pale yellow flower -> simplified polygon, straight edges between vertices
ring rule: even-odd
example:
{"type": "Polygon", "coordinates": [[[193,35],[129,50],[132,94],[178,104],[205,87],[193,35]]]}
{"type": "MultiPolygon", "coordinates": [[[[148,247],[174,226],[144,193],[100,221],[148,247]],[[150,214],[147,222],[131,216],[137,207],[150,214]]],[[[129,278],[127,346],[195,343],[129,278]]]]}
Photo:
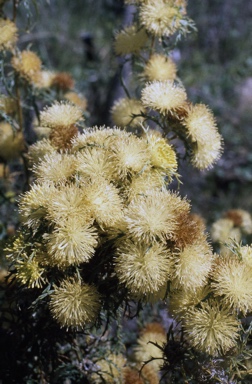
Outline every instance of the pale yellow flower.
{"type": "Polygon", "coordinates": [[[127,27],[116,35],[115,38],[114,45],[115,53],[118,55],[125,55],[133,53],[134,54],[138,53],[145,45],[148,39],[147,33],[146,32],[144,28],[138,29],[136,25],[132,25],[128,27],[127,27]]]}
{"type": "Polygon", "coordinates": [[[51,106],[46,108],[42,111],[40,115],[41,121],[41,126],[51,127],[52,128],[69,127],[76,124],[83,119],[82,115],[83,113],[82,109],[77,106],[72,104],[69,102],[54,102],[51,106]]]}
{"type": "Polygon", "coordinates": [[[65,182],[70,179],[73,178],[76,171],[76,158],[72,155],[54,152],[55,153],[46,154],[43,160],[38,164],[34,164],[33,170],[39,182],[51,182],[57,184],[63,182],[65,182]]]}
{"type": "Polygon", "coordinates": [[[116,256],[114,260],[115,264],[115,270],[120,283],[124,284],[129,289],[130,294],[140,299],[150,294],[155,294],[168,281],[171,268],[170,252],[164,244],[155,243],[151,244],[138,242],[133,242],[132,240],[123,238],[116,249],[116,256]]]}
{"type": "Polygon", "coordinates": [[[93,180],[85,186],[85,207],[89,210],[91,215],[101,228],[108,227],[113,227],[121,218],[123,214],[123,206],[121,198],[119,194],[119,190],[111,183],[102,178],[98,178],[95,180],[93,180]]]}
{"type": "Polygon", "coordinates": [[[132,236],[140,240],[153,241],[160,239],[163,241],[172,237],[178,225],[178,217],[181,211],[188,211],[189,207],[187,202],[176,195],[165,190],[163,191],[157,191],[150,191],[145,195],[136,197],[129,205],[125,218],[128,225],[128,230],[132,236]]]}
{"type": "Polygon", "coordinates": [[[28,50],[24,50],[12,58],[11,62],[14,69],[18,72],[20,76],[24,78],[29,82],[33,83],[33,81],[36,81],[38,74],[41,70],[41,66],[42,64],[40,59],[37,54],[33,52],[28,50]]]}
{"type": "Polygon", "coordinates": [[[234,226],[234,224],[232,220],[227,218],[221,218],[219,219],[213,223],[211,230],[211,237],[214,242],[218,242],[223,243],[227,242],[230,238],[230,235],[232,230],[234,226]]]}
{"type": "Polygon", "coordinates": [[[130,184],[129,184],[125,190],[125,196],[128,201],[130,201],[137,197],[138,195],[142,195],[146,194],[150,190],[161,190],[165,185],[165,174],[160,173],[155,170],[156,169],[151,169],[147,168],[145,171],[133,177],[130,184]]]}
{"type": "Polygon", "coordinates": [[[147,330],[143,329],[141,336],[137,340],[137,344],[134,351],[135,353],[135,357],[137,361],[143,363],[148,361],[152,358],[157,358],[147,364],[152,367],[153,370],[158,371],[161,367],[163,363],[163,352],[161,348],[165,345],[167,341],[166,337],[166,333],[164,329],[153,327],[153,330],[151,327],[147,327],[147,330]],[[157,346],[153,344],[159,345],[157,346]]]}
{"type": "Polygon", "coordinates": [[[19,204],[19,211],[21,222],[29,228],[36,230],[45,218],[47,214],[47,204],[51,197],[55,194],[56,190],[52,183],[44,183],[42,184],[33,184],[30,190],[25,193],[21,198],[19,204]]]}
{"type": "Polygon", "coordinates": [[[151,160],[151,164],[155,167],[163,169],[167,174],[167,175],[171,176],[175,174],[178,166],[177,162],[176,153],[172,147],[165,138],[160,137],[156,134],[149,131],[146,136],[148,144],[148,148],[150,152],[151,160]]]}
{"type": "Polygon", "coordinates": [[[82,95],[72,91],[70,91],[64,94],[64,98],[66,99],[75,105],[82,109],[82,111],[86,111],[88,102],[87,103],[87,99],[82,95]]]}
{"type": "Polygon", "coordinates": [[[144,69],[144,75],[148,81],[164,81],[169,80],[173,81],[175,79],[177,70],[176,66],[172,59],[164,55],[159,54],[155,54],[151,56],[144,69]]]}
{"type": "Polygon", "coordinates": [[[2,19],[1,17],[0,22],[0,51],[5,50],[9,50],[13,48],[17,41],[17,33],[18,31],[16,26],[11,20],[7,19],[2,19]]]}
{"type": "Polygon", "coordinates": [[[77,161],[76,166],[77,171],[79,174],[81,176],[88,179],[94,179],[103,177],[107,179],[108,181],[112,181],[115,173],[114,165],[112,161],[110,160],[111,152],[99,146],[86,146],[83,150],[78,153],[76,157],[77,161]]]}
{"type": "Polygon", "coordinates": [[[45,138],[36,142],[30,146],[27,155],[27,157],[29,161],[30,166],[34,166],[34,165],[39,163],[44,160],[46,155],[49,155],[55,153],[55,148],[48,139],[45,138]]]}
{"type": "Polygon", "coordinates": [[[0,158],[5,161],[9,161],[19,157],[24,149],[24,138],[22,132],[15,132],[11,125],[9,123],[5,122],[0,122],[0,158]]]}
{"type": "Polygon", "coordinates": [[[131,135],[124,138],[119,138],[115,141],[111,148],[113,152],[113,156],[111,156],[111,161],[113,161],[114,166],[119,177],[124,178],[130,174],[135,174],[141,171],[143,171],[144,167],[148,164],[149,158],[147,147],[147,143],[134,135],[131,135]]]}
{"type": "Polygon", "coordinates": [[[95,321],[100,309],[100,296],[95,287],[81,282],[77,279],[64,279],[59,286],[54,286],[54,291],[50,297],[51,299],[49,304],[52,315],[61,326],[61,327],[72,328],[84,328],[86,325],[95,321]]]}
{"type": "Polygon", "coordinates": [[[225,214],[225,218],[227,218],[233,221],[234,225],[240,227],[242,231],[246,234],[251,234],[252,232],[252,218],[249,212],[246,211],[241,209],[230,209],[232,210],[228,210],[225,214]]]}
{"type": "Polygon", "coordinates": [[[35,87],[40,88],[49,88],[51,87],[54,75],[55,74],[51,71],[47,70],[41,70],[35,73],[33,77],[33,83],[35,87]]]}
{"type": "Polygon", "coordinates": [[[201,307],[189,309],[184,319],[185,332],[192,346],[201,351],[211,355],[216,356],[226,353],[231,348],[236,346],[239,335],[239,328],[240,324],[238,319],[231,313],[229,308],[215,301],[210,302],[206,301],[201,303],[201,307]]]}
{"type": "Polygon", "coordinates": [[[252,247],[247,245],[245,246],[240,246],[238,250],[242,258],[243,262],[251,268],[252,268],[252,247]]]}
{"type": "Polygon", "coordinates": [[[17,110],[17,101],[13,98],[9,96],[4,95],[0,95],[0,111],[3,112],[8,115],[14,115],[17,110]]]}
{"type": "Polygon", "coordinates": [[[140,7],[140,16],[139,14],[141,24],[145,27],[148,32],[156,36],[170,36],[178,30],[180,26],[180,20],[182,19],[182,15],[178,7],[173,4],[175,2],[170,2],[166,0],[150,0],[145,3],[142,3],[140,7]]]}
{"type": "Polygon", "coordinates": [[[71,265],[78,265],[87,262],[94,255],[96,247],[98,243],[98,235],[95,228],[90,223],[90,221],[84,222],[84,220],[77,217],[70,217],[56,224],[51,233],[47,233],[43,235],[44,239],[47,244],[47,248],[50,259],[53,266],[63,269],[71,265]]]}
{"type": "Polygon", "coordinates": [[[100,359],[96,362],[96,366],[98,370],[98,373],[92,372],[91,376],[93,383],[98,384],[106,383],[111,384],[118,383],[124,383],[123,379],[124,375],[124,369],[126,362],[126,358],[121,354],[113,354],[111,353],[104,357],[105,358],[100,359]]]}
{"type": "Polygon", "coordinates": [[[16,277],[18,282],[28,287],[29,288],[40,288],[45,284],[45,280],[43,276],[44,268],[40,266],[36,258],[29,258],[26,254],[22,253],[23,260],[17,260],[16,265],[15,263],[16,271],[16,277]]]}
{"type": "Polygon", "coordinates": [[[213,278],[212,287],[216,296],[221,296],[224,303],[235,310],[239,310],[244,314],[252,310],[252,269],[247,263],[240,260],[233,256],[229,256],[218,259],[212,273],[212,280],[213,278]]]}
{"type": "Polygon", "coordinates": [[[140,100],[134,99],[124,98],[120,98],[122,99],[117,100],[111,109],[112,119],[115,124],[122,127],[129,125],[129,126],[134,127],[139,126],[143,121],[143,117],[138,115],[140,115],[145,112],[145,109],[140,100]],[[133,116],[136,115],[136,117],[133,116]]]}
{"type": "Polygon", "coordinates": [[[194,166],[200,170],[208,169],[212,167],[214,163],[216,163],[219,159],[222,153],[222,138],[220,134],[216,131],[211,137],[211,140],[205,142],[204,144],[198,143],[194,145],[192,150],[191,161],[194,166]]]}
{"type": "Polygon", "coordinates": [[[174,262],[175,264],[173,276],[178,284],[186,289],[195,289],[205,284],[210,271],[212,266],[212,252],[210,247],[206,240],[205,236],[203,235],[201,236],[203,237],[193,244],[185,246],[183,250],[177,254],[174,255],[174,262]]]}
{"type": "Polygon", "coordinates": [[[186,101],[187,96],[185,90],[181,86],[177,86],[171,81],[154,81],[146,84],[142,91],[142,97],[141,97],[143,105],[158,111],[163,114],[171,113],[175,112],[181,108],[183,108],[186,101]]]}

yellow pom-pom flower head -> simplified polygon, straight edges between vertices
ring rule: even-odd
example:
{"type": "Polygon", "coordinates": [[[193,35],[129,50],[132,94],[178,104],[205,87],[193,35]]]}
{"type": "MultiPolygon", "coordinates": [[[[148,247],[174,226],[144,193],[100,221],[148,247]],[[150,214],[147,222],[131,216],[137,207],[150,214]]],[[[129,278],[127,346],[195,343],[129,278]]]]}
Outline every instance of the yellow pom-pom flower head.
{"type": "Polygon", "coordinates": [[[85,327],[86,325],[95,321],[100,309],[100,296],[95,287],[81,282],[76,278],[70,278],[62,281],[59,286],[54,286],[54,292],[51,294],[49,306],[52,314],[61,327],[80,329],[85,327]]]}
{"type": "Polygon", "coordinates": [[[120,98],[122,99],[117,100],[113,106],[111,110],[112,119],[114,123],[118,126],[124,127],[127,126],[136,127],[140,125],[143,121],[143,117],[138,115],[140,115],[145,112],[145,109],[140,100],[134,99],[124,98],[120,98]]]}
{"type": "Polygon", "coordinates": [[[17,28],[15,24],[10,20],[8,19],[4,19],[0,18],[0,51],[7,50],[9,50],[13,48],[17,41],[17,28]]]}
{"type": "Polygon", "coordinates": [[[147,33],[146,32],[144,28],[138,29],[136,25],[132,25],[128,27],[127,27],[116,35],[114,45],[115,53],[120,56],[131,54],[137,54],[145,45],[148,39],[147,33]]]}
{"type": "Polygon", "coordinates": [[[151,56],[144,69],[144,73],[143,73],[145,77],[148,81],[165,81],[169,80],[172,81],[175,79],[177,70],[176,66],[172,59],[166,56],[159,54],[155,54],[151,56]]]}
{"type": "Polygon", "coordinates": [[[31,51],[27,50],[21,52],[15,56],[13,56],[11,63],[16,72],[22,77],[26,79],[27,81],[32,83],[37,80],[38,74],[41,70],[41,66],[42,64],[40,59],[37,54],[31,51]]]}

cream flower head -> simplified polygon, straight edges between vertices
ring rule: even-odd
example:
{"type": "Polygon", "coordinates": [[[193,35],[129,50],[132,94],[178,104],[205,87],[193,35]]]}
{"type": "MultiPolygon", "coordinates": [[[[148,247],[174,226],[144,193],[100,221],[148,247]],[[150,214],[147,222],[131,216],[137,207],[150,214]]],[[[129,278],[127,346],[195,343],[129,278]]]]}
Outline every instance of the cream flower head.
{"type": "Polygon", "coordinates": [[[186,102],[187,96],[185,90],[181,87],[176,85],[171,81],[154,81],[146,84],[143,89],[141,98],[144,106],[158,111],[163,114],[172,113],[178,109],[183,108],[186,102]]]}
{"type": "Polygon", "coordinates": [[[111,110],[112,119],[114,123],[118,126],[124,127],[128,125],[132,127],[136,127],[140,125],[143,121],[144,117],[138,115],[140,115],[145,112],[145,109],[140,100],[134,99],[124,98],[120,98],[122,99],[117,100],[113,106],[111,110]],[[133,116],[136,115],[135,117],[133,116]]]}
{"type": "Polygon", "coordinates": [[[13,67],[19,75],[27,80],[27,81],[32,83],[37,80],[38,76],[38,74],[41,70],[41,66],[42,64],[40,59],[37,54],[33,52],[28,50],[24,50],[15,56],[14,55],[11,62],[13,67]]]}
{"type": "Polygon", "coordinates": [[[176,66],[172,59],[164,55],[159,54],[155,54],[151,56],[144,69],[144,75],[148,81],[165,81],[169,80],[172,81],[175,79],[177,70],[176,66]]]}
{"type": "Polygon", "coordinates": [[[4,19],[0,18],[0,51],[5,50],[10,50],[16,44],[17,40],[17,31],[18,31],[16,26],[12,21],[8,19],[4,19]]]}
{"type": "Polygon", "coordinates": [[[182,14],[179,9],[174,3],[174,1],[160,0],[149,0],[145,3],[142,3],[140,7],[140,20],[141,24],[145,27],[148,32],[154,35],[159,37],[164,36],[170,36],[178,30],[180,26],[180,21],[182,18],[182,14]]]}
{"type": "Polygon", "coordinates": [[[55,286],[53,292],[50,297],[51,299],[49,305],[52,314],[61,327],[82,329],[87,324],[94,322],[98,314],[100,307],[100,296],[95,287],[81,282],[76,278],[71,279],[66,279],[61,282],[59,286],[55,286]]]}
{"type": "Polygon", "coordinates": [[[41,121],[41,126],[46,126],[52,128],[69,127],[76,124],[83,119],[82,114],[83,114],[83,110],[77,106],[72,104],[69,102],[54,102],[53,106],[48,107],[42,111],[40,115],[41,121]]]}
{"type": "Polygon", "coordinates": [[[239,330],[240,324],[238,319],[231,313],[229,308],[215,301],[207,301],[201,303],[201,307],[189,309],[184,320],[185,332],[192,346],[201,351],[216,356],[220,355],[226,352],[237,344],[237,340],[239,336],[239,330]]]}
{"type": "Polygon", "coordinates": [[[109,355],[104,357],[105,358],[99,359],[96,363],[97,368],[98,366],[98,373],[92,371],[91,378],[94,380],[93,383],[98,384],[106,383],[109,384],[120,383],[124,382],[123,380],[125,367],[126,363],[126,358],[121,354],[114,354],[110,353],[109,355]]]}
{"type": "Polygon", "coordinates": [[[116,35],[115,38],[114,46],[115,52],[117,55],[125,55],[133,53],[135,54],[139,52],[144,46],[147,42],[148,38],[147,34],[144,28],[138,29],[136,25],[132,25],[128,27],[127,27],[116,35]]]}

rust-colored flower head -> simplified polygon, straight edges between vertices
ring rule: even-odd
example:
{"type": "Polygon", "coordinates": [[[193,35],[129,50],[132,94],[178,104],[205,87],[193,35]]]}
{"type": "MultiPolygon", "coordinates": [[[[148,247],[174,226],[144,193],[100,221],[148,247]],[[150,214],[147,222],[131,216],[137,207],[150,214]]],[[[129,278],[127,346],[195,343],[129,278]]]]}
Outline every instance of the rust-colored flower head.
{"type": "Polygon", "coordinates": [[[65,92],[72,89],[74,86],[74,81],[72,77],[69,73],[65,72],[61,72],[54,74],[54,75],[52,79],[51,86],[53,86],[58,90],[65,92]]]}

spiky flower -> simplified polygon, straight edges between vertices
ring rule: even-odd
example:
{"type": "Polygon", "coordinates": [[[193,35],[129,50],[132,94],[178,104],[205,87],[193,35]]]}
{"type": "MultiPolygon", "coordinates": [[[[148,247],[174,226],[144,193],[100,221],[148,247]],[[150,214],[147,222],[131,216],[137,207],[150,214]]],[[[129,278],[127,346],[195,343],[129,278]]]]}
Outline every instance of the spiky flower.
{"type": "Polygon", "coordinates": [[[111,148],[113,152],[113,156],[111,156],[111,160],[114,164],[114,166],[120,178],[124,178],[128,175],[135,174],[141,172],[148,163],[149,159],[149,155],[147,149],[147,143],[133,135],[122,138],[118,138],[114,143],[111,148]]]}
{"type": "Polygon", "coordinates": [[[77,217],[68,217],[68,219],[63,220],[56,225],[51,233],[45,234],[43,236],[47,244],[47,249],[53,266],[63,269],[71,265],[78,265],[87,262],[93,255],[98,242],[98,235],[96,229],[91,225],[89,220],[87,223],[77,217]]]}
{"type": "Polygon", "coordinates": [[[5,161],[7,161],[12,160],[19,157],[24,149],[24,138],[22,132],[15,132],[10,124],[6,122],[0,122],[0,158],[5,161]]]}
{"type": "Polygon", "coordinates": [[[175,6],[173,1],[161,0],[150,0],[145,3],[142,3],[140,7],[140,20],[141,24],[145,27],[148,32],[156,36],[169,36],[176,32],[179,29],[182,16],[178,7],[175,6]]]}
{"type": "Polygon", "coordinates": [[[102,178],[103,177],[109,181],[113,181],[112,180],[115,174],[114,164],[110,159],[111,153],[107,150],[102,147],[98,146],[86,146],[82,151],[77,154],[77,163],[76,168],[79,175],[85,178],[90,179],[102,178]]]}
{"type": "Polygon", "coordinates": [[[135,243],[129,239],[124,239],[117,247],[115,261],[115,270],[119,281],[127,287],[132,295],[143,299],[145,296],[156,292],[168,281],[171,268],[170,254],[165,245],[157,243],[150,244],[146,243],[135,243]]]}
{"type": "Polygon", "coordinates": [[[141,97],[143,105],[158,111],[163,114],[174,113],[181,108],[183,108],[186,101],[187,96],[185,90],[181,86],[177,86],[171,81],[154,81],[146,84],[142,91],[142,97],[141,97]]]}
{"type": "Polygon", "coordinates": [[[111,110],[112,118],[114,123],[118,126],[124,127],[128,125],[132,126],[130,127],[135,127],[140,125],[143,121],[143,117],[138,115],[140,115],[145,112],[145,109],[140,100],[134,99],[124,98],[120,98],[122,99],[117,100],[113,106],[111,110]],[[133,116],[136,115],[135,117],[133,116]]]}
{"type": "Polygon", "coordinates": [[[192,148],[191,161],[194,166],[200,170],[208,169],[212,167],[214,163],[216,163],[220,157],[222,153],[222,138],[220,134],[216,131],[217,132],[212,132],[211,139],[208,141],[203,142],[205,143],[193,143],[192,148]]]}
{"type": "Polygon", "coordinates": [[[50,183],[58,184],[62,182],[66,182],[68,180],[72,178],[75,173],[76,169],[76,158],[72,155],[61,153],[57,153],[56,151],[52,153],[45,155],[43,160],[38,164],[34,164],[33,171],[37,177],[38,182],[52,182],[50,183]]]}
{"type": "Polygon", "coordinates": [[[144,28],[139,29],[136,25],[132,25],[128,27],[127,27],[116,35],[115,38],[114,46],[115,52],[117,55],[125,55],[133,53],[134,54],[138,53],[144,46],[147,42],[148,38],[147,34],[144,28]]]}
{"type": "Polygon", "coordinates": [[[163,353],[162,348],[166,343],[166,333],[162,326],[157,327],[155,322],[154,324],[150,324],[147,328],[142,330],[141,335],[137,341],[137,345],[135,348],[135,357],[137,361],[143,363],[148,361],[152,358],[156,358],[147,365],[150,365],[155,371],[159,370],[163,363],[163,353]]]}
{"type": "MultiPolygon", "coordinates": [[[[219,219],[213,223],[211,230],[211,236],[213,241],[215,242],[224,243],[230,241],[231,238],[234,238],[233,235],[234,222],[231,219],[227,218],[221,218],[219,219]]],[[[240,239],[235,238],[238,240],[240,239]]]]}
{"type": "Polygon", "coordinates": [[[92,382],[96,384],[105,383],[111,384],[118,383],[124,383],[123,379],[124,377],[124,371],[126,362],[126,358],[121,354],[117,354],[111,353],[108,355],[101,359],[96,362],[97,369],[98,367],[98,372],[93,372],[91,376],[93,380],[92,382]]]}
{"type": "Polygon", "coordinates": [[[55,153],[55,149],[56,149],[48,139],[44,138],[44,139],[38,141],[30,146],[27,155],[26,155],[29,161],[29,166],[34,166],[38,164],[45,159],[45,156],[48,155],[55,153]]]}
{"type": "Polygon", "coordinates": [[[204,236],[202,234],[202,238],[195,243],[191,245],[185,246],[183,250],[178,254],[174,255],[175,268],[174,272],[174,276],[178,283],[185,288],[192,289],[199,287],[204,285],[206,281],[212,265],[212,254],[211,249],[204,236]]]}
{"type": "Polygon", "coordinates": [[[245,245],[247,246],[240,246],[239,248],[239,252],[242,258],[243,262],[251,268],[252,268],[252,246],[251,246],[245,245]]]}
{"type": "Polygon", "coordinates": [[[250,213],[244,210],[240,209],[230,209],[225,213],[224,217],[233,221],[234,226],[240,227],[242,231],[246,234],[251,234],[252,232],[252,218],[250,213]]]}
{"type": "Polygon", "coordinates": [[[222,301],[228,306],[242,312],[244,314],[252,310],[252,268],[246,263],[233,256],[234,257],[223,257],[217,260],[214,268],[212,272],[212,287],[216,296],[222,296],[222,301]]]}
{"type": "Polygon", "coordinates": [[[52,71],[46,70],[41,70],[37,72],[36,72],[33,77],[32,79],[33,81],[33,85],[38,88],[50,88],[52,84],[52,81],[54,77],[54,73],[52,71]]]}
{"type": "Polygon", "coordinates": [[[19,204],[19,210],[21,222],[29,228],[36,230],[40,225],[42,220],[46,218],[47,212],[47,204],[51,197],[55,194],[55,190],[54,186],[50,183],[45,183],[41,184],[33,184],[30,190],[25,193],[21,198],[19,204]]]}
{"type": "Polygon", "coordinates": [[[171,145],[170,145],[166,139],[159,136],[155,133],[150,131],[147,134],[148,149],[149,149],[151,157],[151,164],[155,167],[163,169],[169,176],[174,175],[176,171],[178,166],[175,152],[171,145]]]}
{"type": "Polygon", "coordinates": [[[28,257],[26,254],[22,253],[22,259],[18,260],[17,261],[15,265],[16,269],[16,275],[17,281],[26,286],[29,288],[41,288],[45,283],[45,278],[43,277],[44,269],[44,268],[40,266],[38,261],[33,257],[28,257]]]}
{"type": "Polygon", "coordinates": [[[101,228],[108,227],[113,227],[122,216],[123,211],[122,210],[123,208],[122,201],[119,195],[119,190],[112,184],[102,178],[98,178],[95,180],[93,180],[85,186],[85,203],[86,207],[90,212],[94,220],[98,223],[101,228]]]}
{"type": "Polygon", "coordinates": [[[133,237],[146,241],[154,241],[158,239],[164,240],[172,237],[178,224],[178,217],[181,211],[187,212],[189,208],[188,203],[177,196],[177,195],[164,190],[165,191],[150,191],[145,195],[139,196],[130,203],[127,210],[125,218],[128,225],[128,230],[133,237]]]}
{"type": "Polygon", "coordinates": [[[100,307],[100,296],[95,287],[81,282],[76,278],[62,280],[59,286],[55,286],[53,292],[50,297],[51,299],[49,304],[52,315],[60,325],[61,327],[72,328],[84,328],[86,324],[94,322],[98,314],[100,307]]]}
{"type": "Polygon", "coordinates": [[[164,185],[165,185],[164,174],[161,173],[154,169],[151,169],[147,168],[146,171],[134,176],[131,181],[131,182],[127,187],[125,190],[125,194],[126,198],[130,201],[137,197],[138,195],[142,195],[146,194],[150,190],[161,190],[164,185]]]}
{"type": "Polygon", "coordinates": [[[40,115],[41,121],[41,126],[45,126],[53,128],[68,127],[74,125],[83,119],[82,115],[83,113],[82,109],[77,106],[72,104],[69,102],[54,102],[51,106],[46,108],[42,111],[40,115]]]}
{"type": "Polygon", "coordinates": [[[172,59],[164,55],[159,54],[155,54],[151,56],[144,69],[144,75],[148,81],[164,81],[169,80],[173,81],[175,79],[177,70],[176,66],[172,59]]]}
{"type": "Polygon", "coordinates": [[[20,76],[24,78],[29,82],[31,82],[36,81],[38,74],[41,70],[41,61],[37,54],[33,52],[28,50],[24,50],[15,56],[14,55],[11,62],[13,67],[20,76]]]}
{"type": "Polygon", "coordinates": [[[236,345],[239,334],[239,328],[240,324],[238,319],[231,313],[229,308],[221,305],[221,304],[215,301],[207,301],[201,303],[201,307],[189,309],[184,320],[185,332],[192,346],[199,350],[214,356],[223,354],[236,345]]]}
{"type": "Polygon", "coordinates": [[[16,26],[11,20],[7,19],[2,19],[1,17],[0,22],[0,51],[5,50],[9,50],[13,48],[17,41],[17,28],[16,26]]]}

